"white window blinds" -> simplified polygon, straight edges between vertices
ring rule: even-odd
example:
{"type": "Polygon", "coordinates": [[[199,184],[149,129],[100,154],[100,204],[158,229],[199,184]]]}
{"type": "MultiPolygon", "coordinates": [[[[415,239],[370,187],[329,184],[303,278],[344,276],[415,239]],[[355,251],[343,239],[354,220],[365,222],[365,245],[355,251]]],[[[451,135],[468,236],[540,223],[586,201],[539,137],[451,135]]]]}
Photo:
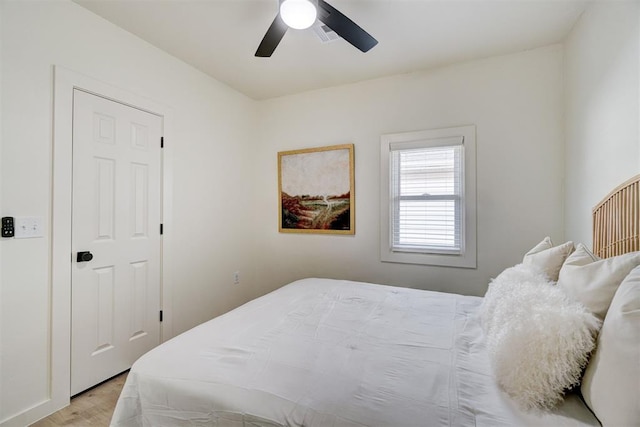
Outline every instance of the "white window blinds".
{"type": "Polygon", "coordinates": [[[454,254],[463,252],[464,172],[463,137],[453,137],[434,140],[394,143],[390,144],[391,212],[391,251],[454,254]]]}

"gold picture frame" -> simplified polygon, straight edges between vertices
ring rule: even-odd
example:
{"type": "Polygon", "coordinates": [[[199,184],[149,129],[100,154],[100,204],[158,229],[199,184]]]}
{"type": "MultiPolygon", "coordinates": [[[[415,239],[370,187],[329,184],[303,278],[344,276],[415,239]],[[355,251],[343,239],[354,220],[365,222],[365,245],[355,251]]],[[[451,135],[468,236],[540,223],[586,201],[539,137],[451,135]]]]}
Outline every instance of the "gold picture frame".
{"type": "Polygon", "coordinates": [[[355,234],[355,207],[354,144],[337,145],[306,149],[278,152],[279,221],[279,232],[288,233],[355,234]]]}

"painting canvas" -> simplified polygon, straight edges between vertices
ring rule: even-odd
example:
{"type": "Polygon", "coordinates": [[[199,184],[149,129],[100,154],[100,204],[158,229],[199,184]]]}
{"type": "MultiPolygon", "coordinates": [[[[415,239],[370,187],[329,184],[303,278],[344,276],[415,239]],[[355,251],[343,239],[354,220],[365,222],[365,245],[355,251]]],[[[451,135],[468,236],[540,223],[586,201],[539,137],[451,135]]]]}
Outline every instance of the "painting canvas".
{"type": "Polygon", "coordinates": [[[280,225],[279,230],[283,232],[355,234],[354,213],[354,173],[353,144],[340,145],[282,152],[278,153],[280,225]]]}

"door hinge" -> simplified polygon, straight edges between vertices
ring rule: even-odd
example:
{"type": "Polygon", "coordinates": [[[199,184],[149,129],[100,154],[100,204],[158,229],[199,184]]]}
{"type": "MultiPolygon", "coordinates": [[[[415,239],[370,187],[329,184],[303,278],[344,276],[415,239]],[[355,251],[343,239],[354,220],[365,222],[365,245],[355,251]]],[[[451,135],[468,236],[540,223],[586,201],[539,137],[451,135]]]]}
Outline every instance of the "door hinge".
{"type": "Polygon", "coordinates": [[[160,235],[163,235],[163,224],[160,224],[160,235]]]}
{"type": "Polygon", "coordinates": [[[159,315],[159,321],[162,322],[163,322],[163,310],[160,310],[159,315]]]}
{"type": "Polygon", "coordinates": [[[161,148],[164,148],[164,137],[161,137],[161,148]]]}

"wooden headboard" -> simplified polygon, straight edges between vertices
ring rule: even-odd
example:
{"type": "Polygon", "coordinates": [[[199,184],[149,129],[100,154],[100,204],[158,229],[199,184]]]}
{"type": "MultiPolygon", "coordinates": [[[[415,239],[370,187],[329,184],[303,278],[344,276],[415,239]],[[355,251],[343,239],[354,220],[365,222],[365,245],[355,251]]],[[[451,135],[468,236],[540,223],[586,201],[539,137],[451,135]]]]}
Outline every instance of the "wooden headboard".
{"type": "Polygon", "coordinates": [[[629,252],[640,251],[640,175],[637,175],[619,186],[612,191],[593,209],[593,253],[602,258],[606,258],[629,252]]]}

